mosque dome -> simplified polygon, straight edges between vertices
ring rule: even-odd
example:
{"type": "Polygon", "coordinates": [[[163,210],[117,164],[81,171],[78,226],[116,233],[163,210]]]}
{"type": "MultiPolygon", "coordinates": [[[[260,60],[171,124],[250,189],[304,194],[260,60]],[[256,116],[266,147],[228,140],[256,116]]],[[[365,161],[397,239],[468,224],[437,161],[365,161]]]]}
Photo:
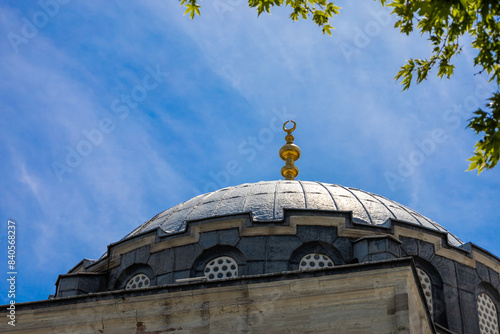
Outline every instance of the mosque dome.
{"type": "MultiPolygon", "coordinates": [[[[200,195],[160,213],[139,226],[119,241],[109,245],[105,254],[98,260],[83,260],[56,281],[55,305],[73,302],[80,320],[81,333],[90,332],[89,319],[98,319],[90,326],[103,326],[101,313],[106,312],[107,326],[123,327],[125,323],[137,332],[145,332],[145,323],[151,332],[189,331],[210,332],[283,332],[330,332],[333,327],[339,332],[395,333],[402,331],[413,333],[499,333],[500,287],[500,258],[471,243],[465,243],[434,221],[405,206],[381,196],[358,189],[328,183],[294,180],[300,170],[293,164],[300,156],[300,149],[293,142],[294,123],[290,129],[283,126],[287,143],[280,149],[280,157],[286,162],[281,171],[285,180],[248,183],[200,195]],[[92,305],[106,305],[89,316],[81,312],[81,304],[92,305]],[[120,308],[137,311],[117,313],[120,308]],[[138,310],[146,312],[138,318],[138,310]]],[[[66,326],[66,317],[60,316],[62,327],[66,326]]]]}
{"type": "Polygon", "coordinates": [[[209,193],[200,195],[160,213],[138,227],[123,239],[130,238],[155,229],[160,229],[163,235],[185,232],[187,222],[240,214],[251,214],[252,221],[259,222],[275,222],[284,220],[284,209],[305,210],[351,212],[353,223],[390,227],[390,220],[404,222],[440,232],[447,233],[449,245],[458,247],[464,244],[461,240],[434,221],[405,206],[381,196],[358,189],[332,184],[317,182],[292,180],[280,180],[276,181],[263,181],[256,183],[248,183],[232,187],[225,188],[209,193]]]}

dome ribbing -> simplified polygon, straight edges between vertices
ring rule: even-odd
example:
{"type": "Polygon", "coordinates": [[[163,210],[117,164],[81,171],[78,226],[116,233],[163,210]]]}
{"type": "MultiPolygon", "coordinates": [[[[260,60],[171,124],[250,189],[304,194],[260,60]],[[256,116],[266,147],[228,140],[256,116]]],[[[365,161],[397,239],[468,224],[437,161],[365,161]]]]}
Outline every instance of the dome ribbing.
{"type": "Polygon", "coordinates": [[[153,229],[160,228],[167,233],[177,233],[185,230],[187,221],[252,212],[253,220],[261,222],[270,222],[282,220],[284,216],[284,209],[299,209],[352,212],[353,222],[381,226],[386,226],[389,219],[401,221],[420,226],[448,234],[449,243],[454,246],[461,246],[463,242],[440,225],[415,211],[396,202],[389,200],[384,197],[361,190],[327,183],[304,181],[266,181],[229,187],[198,196],[160,213],[131,232],[125,239],[153,229]]]}

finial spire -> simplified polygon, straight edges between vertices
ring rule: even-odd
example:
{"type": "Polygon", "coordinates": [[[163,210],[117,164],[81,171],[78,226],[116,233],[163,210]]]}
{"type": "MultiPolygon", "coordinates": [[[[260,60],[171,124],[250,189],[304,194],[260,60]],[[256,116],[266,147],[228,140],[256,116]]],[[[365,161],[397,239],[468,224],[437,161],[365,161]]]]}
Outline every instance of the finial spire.
{"type": "Polygon", "coordinates": [[[300,158],[301,152],[299,147],[293,143],[294,137],[292,133],[296,128],[296,123],[292,120],[284,123],[283,130],[288,133],[284,139],[288,142],[282,146],[279,152],[280,157],[285,161],[285,166],[282,167],[281,172],[282,176],[287,180],[293,180],[299,174],[299,169],[294,165],[294,161],[298,160],[300,158]],[[293,127],[289,129],[286,129],[286,125],[290,122],[293,123],[293,127]]]}

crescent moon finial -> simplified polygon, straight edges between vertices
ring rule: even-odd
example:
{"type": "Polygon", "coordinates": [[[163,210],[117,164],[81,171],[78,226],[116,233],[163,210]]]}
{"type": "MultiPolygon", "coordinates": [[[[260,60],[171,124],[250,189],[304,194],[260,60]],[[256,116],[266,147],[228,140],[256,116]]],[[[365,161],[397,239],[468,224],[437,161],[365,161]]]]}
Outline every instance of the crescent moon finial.
{"type": "Polygon", "coordinates": [[[301,152],[299,147],[293,143],[294,139],[292,133],[296,128],[296,124],[292,119],[283,124],[283,130],[288,134],[285,136],[286,144],[282,146],[279,152],[280,157],[285,161],[285,166],[282,167],[281,172],[282,176],[284,176],[286,180],[294,180],[298,174],[299,170],[293,163],[300,158],[301,152]],[[289,129],[286,128],[286,126],[289,122],[293,123],[293,127],[289,129]]]}
{"type": "Polygon", "coordinates": [[[296,124],[295,121],[291,120],[286,122],[283,125],[283,129],[284,131],[289,133],[293,132],[296,128],[296,124]],[[293,127],[290,129],[286,129],[286,125],[290,122],[293,123],[293,127]]]}

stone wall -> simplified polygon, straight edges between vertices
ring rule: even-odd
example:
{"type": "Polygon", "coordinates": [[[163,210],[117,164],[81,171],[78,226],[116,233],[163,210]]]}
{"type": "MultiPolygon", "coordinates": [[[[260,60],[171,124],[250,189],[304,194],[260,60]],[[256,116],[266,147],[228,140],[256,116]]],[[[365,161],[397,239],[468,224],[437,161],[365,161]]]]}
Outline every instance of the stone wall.
{"type": "Polygon", "coordinates": [[[189,284],[143,290],[123,291],[65,298],[19,305],[17,312],[17,326],[10,331],[16,333],[164,333],[363,333],[434,333],[411,260],[393,260],[376,264],[350,265],[326,270],[301,273],[264,275],[251,278],[237,278],[230,280],[189,284]]]}

